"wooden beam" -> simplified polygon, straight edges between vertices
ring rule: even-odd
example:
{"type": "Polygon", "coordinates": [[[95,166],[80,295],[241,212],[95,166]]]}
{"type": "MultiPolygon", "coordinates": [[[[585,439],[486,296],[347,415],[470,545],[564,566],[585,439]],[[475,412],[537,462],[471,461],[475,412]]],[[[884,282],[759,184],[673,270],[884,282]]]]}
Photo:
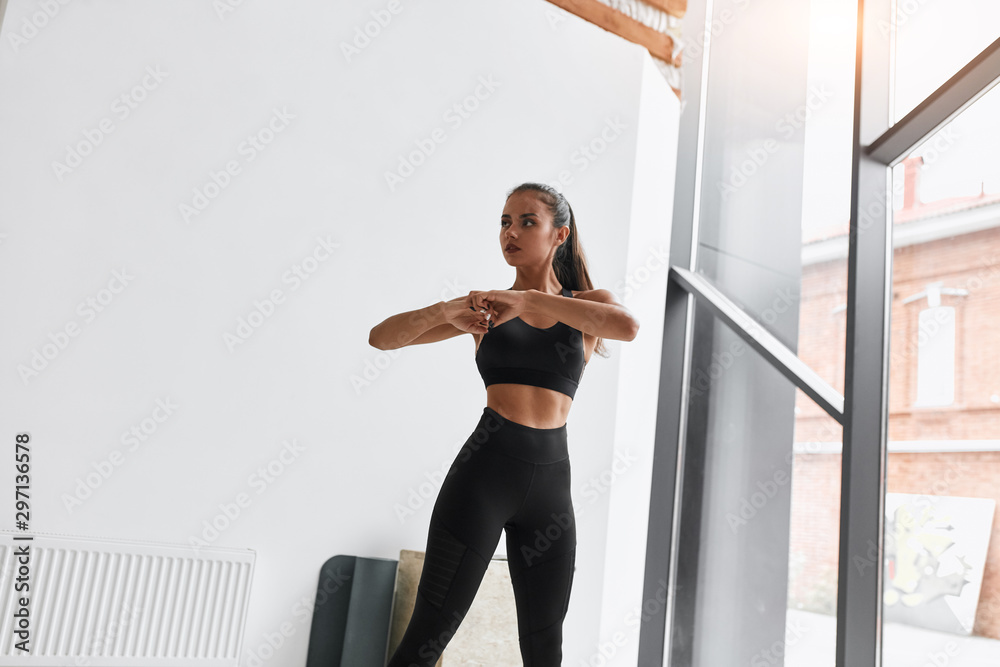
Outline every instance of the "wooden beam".
{"type": "Polygon", "coordinates": [[[663,11],[678,18],[683,18],[686,12],[687,6],[687,0],[641,0],[646,4],[663,11]]]}
{"type": "MultiPolygon", "coordinates": [[[[629,41],[644,47],[653,55],[673,65],[673,40],[669,35],[659,32],[624,14],[596,0],[547,0],[551,3],[629,41]]],[[[666,4],[675,0],[661,0],[666,4]]]]}

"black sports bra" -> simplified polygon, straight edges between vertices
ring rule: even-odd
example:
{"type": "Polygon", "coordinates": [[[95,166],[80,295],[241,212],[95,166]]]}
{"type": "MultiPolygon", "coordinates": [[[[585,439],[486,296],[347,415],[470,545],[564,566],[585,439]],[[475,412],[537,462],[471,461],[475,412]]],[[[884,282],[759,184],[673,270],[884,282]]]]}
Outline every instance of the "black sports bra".
{"type": "MultiPolygon", "coordinates": [[[[552,389],[574,397],[586,365],[582,332],[560,321],[546,329],[535,328],[516,317],[497,326],[485,333],[476,353],[476,363],[486,387],[499,383],[524,384],[552,389]]],[[[572,298],[572,291],[564,287],[561,295],[572,298]]]]}

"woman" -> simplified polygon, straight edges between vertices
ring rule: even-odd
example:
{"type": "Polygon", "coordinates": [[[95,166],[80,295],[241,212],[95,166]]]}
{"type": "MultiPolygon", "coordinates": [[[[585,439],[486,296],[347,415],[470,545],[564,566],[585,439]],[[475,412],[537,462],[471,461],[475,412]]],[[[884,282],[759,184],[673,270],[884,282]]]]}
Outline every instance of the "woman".
{"type": "Polygon", "coordinates": [[[509,191],[501,219],[499,241],[506,262],[517,270],[512,289],[472,292],[467,296],[390,317],[372,329],[369,342],[380,350],[433,342],[470,332],[476,344],[476,363],[487,389],[487,404],[475,430],[460,450],[441,487],[431,514],[427,544],[414,610],[403,638],[386,667],[433,666],[467,613],[498,544],[501,530],[506,532],[508,561],[515,597],[520,649],[525,667],[550,667],[562,664],[562,630],[574,574],[576,537],[567,442],[567,416],[585,366],[596,349],[603,353],[603,338],[631,341],[639,329],[638,321],[605,290],[592,287],[571,207],[561,193],[547,185],[528,182],[509,191]]]}

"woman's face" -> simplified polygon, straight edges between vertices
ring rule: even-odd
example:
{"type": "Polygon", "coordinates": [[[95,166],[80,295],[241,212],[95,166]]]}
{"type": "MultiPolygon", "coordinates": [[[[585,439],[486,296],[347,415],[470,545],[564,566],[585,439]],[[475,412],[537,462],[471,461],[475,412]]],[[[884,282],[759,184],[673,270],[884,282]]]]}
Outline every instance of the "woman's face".
{"type": "Polygon", "coordinates": [[[513,266],[550,263],[559,242],[569,234],[569,228],[558,229],[552,226],[552,217],[546,205],[530,191],[522,191],[511,195],[508,199],[501,216],[500,231],[500,246],[507,263],[513,266]]]}

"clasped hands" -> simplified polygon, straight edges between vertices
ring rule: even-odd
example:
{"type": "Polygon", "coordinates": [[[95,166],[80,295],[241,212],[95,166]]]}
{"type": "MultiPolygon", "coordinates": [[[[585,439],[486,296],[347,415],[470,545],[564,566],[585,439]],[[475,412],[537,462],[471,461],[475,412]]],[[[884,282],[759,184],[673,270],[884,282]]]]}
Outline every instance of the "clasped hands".
{"type": "Polygon", "coordinates": [[[466,296],[455,299],[446,303],[449,307],[447,318],[453,325],[467,332],[485,333],[500,324],[519,316],[527,308],[527,290],[500,290],[478,291],[473,290],[466,296]]]}

